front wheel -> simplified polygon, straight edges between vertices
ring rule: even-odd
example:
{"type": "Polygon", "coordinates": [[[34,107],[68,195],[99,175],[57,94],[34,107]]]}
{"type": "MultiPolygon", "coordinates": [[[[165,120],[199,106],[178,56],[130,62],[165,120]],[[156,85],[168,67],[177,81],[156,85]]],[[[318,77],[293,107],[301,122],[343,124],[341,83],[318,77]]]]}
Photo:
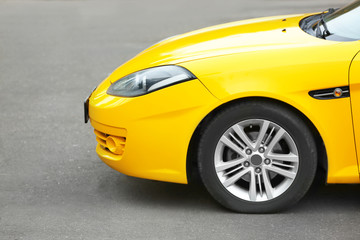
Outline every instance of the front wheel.
{"type": "Polygon", "coordinates": [[[299,201],[305,194],[309,188],[314,178],[317,165],[317,158],[316,145],[311,132],[300,116],[282,105],[260,101],[253,101],[238,104],[221,111],[210,121],[203,132],[199,146],[198,164],[201,177],[207,189],[218,202],[229,209],[239,212],[254,213],[266,213],[279,211],[299,201]]]}

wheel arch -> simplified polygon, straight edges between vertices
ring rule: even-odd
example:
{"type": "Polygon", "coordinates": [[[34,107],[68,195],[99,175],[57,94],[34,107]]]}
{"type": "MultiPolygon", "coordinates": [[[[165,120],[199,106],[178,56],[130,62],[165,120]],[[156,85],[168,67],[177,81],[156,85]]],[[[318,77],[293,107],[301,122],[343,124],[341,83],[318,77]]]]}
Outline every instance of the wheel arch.
{"type": "Polygon", "coordinates": [[[322,184],[326,182],[327,178],[328,167],[328,163],[326,150],[324,142],[318,130],[311,120],[303,113],[299,110],[293,106],[287,103],[273,98],[265,97],[245,97],[241,98],[235,99],[220,105],[207,114],[198,125],[193,134],[190,141],[187,153],[186,165],[186,169],[187,177],[189,183],[197,182],[201,181],[199,176],[197,162],[197,154],[198,144],[203,132],[204,128],[210,120],[214,116],[225,109],[239,103],[254,101],[265,101],[280,104],[284,107],[298,115],[305,123],[308,126],[312,133],[316,142],[316,146],[318,153],[318,167],[315,180],[314,182],[322,184]]]}

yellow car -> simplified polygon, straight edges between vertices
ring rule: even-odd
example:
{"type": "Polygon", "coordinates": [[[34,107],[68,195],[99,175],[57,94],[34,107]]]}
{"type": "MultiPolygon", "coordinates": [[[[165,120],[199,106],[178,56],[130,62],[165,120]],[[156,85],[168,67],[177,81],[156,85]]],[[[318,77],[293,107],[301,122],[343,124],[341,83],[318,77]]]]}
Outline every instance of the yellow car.
{"type": "Polygon", "coordinates": [[[184,184],[188,183],[192,173],[198,171],[204,184],[211,195],[223,206],[237,212],[260,213],[280,211],[299,201],[308,190],[318,170],[326,170],[327,183],[360,183],[357,155],[360,154],[360,139],[360,54],[360,0],[340,9],[330,9],[322,13],[270,17],[234,22],[202,29],[166,39],[145,50],[117,69],[96,88],[85,103],[85,121],[90,119],[98,143],[96,152],[105,163],[114,169],[130,176],[184,184]]]}

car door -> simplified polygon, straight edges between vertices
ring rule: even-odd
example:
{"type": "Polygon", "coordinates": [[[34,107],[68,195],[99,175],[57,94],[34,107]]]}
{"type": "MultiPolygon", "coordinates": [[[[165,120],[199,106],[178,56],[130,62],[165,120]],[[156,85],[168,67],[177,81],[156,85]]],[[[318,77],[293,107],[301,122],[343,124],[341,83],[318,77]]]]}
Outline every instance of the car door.
{"type": "Polygon", "coordinates": [[[354,132],[356,145],[359,173],[360,171],[359,165],[360,151],[360,52],[358,52],[356,56],[354,58],[351,64],[349,74],[349,87],[350,91],[351,105],[353,118],[354,132]]]}

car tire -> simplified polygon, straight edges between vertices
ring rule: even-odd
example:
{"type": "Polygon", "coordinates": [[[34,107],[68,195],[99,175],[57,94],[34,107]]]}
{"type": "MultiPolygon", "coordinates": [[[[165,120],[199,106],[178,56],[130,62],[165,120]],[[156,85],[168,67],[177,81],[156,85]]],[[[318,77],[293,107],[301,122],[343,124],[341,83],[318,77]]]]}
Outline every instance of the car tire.
{"type": "Polygon", "coordinates": [[[223,206],[233,211],[245,213],[272,213],[281,211],[298,202],[305,194],[312,184],[317,168],[317,152],[315,140],[311,131],[300,114],[281,103],[261,100],[249,100],[232,105],[218,112],[212,119],[208,121],[202,132],[199,144],[198,155],[198,165],[201,178],[209,193],[223,206]]]}

